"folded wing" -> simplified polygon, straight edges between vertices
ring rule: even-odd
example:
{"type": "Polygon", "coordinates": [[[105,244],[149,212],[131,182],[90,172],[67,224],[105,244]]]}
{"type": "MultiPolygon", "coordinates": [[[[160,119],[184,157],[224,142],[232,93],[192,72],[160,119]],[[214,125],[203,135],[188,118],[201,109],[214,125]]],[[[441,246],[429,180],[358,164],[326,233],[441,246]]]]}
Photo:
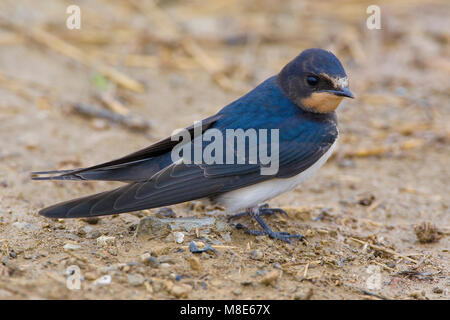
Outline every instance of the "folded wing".
{"type": "MultiPolygon", "coordinates": [[[[146,148],[133,153],[121,158],[90,167],[71,170],[60,170],[32,172],[32,180],[92,180],[115,181],[129,182],[136,181],[144,181],[148,179],[160,170],[171,164],[170,153],[173,147],[178,144],[178,141],[173,141],[169,137],[146,148]]],[[[202,133],[213,125],[222,115],[215,115],[202,121],[202,133]]],[[[192,140],[194,137],[194,125],[185,129],[188,130],[192,140]]]]}

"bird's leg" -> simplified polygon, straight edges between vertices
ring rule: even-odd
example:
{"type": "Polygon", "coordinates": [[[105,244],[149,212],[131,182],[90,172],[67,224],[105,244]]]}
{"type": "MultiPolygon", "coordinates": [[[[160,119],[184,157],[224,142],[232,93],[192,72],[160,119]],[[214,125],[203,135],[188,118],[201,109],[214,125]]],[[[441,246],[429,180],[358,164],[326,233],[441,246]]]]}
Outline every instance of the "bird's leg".
{"type": "MultiPolygon", "coordinates": [[[[271,215],[279,213],[284,215],[284,216],[288,217],[288,214],[283,209],[279,208],[269,208],[269,205],[266,203],[260,206],[259,207],[259,215],[271,215]]],[[[250,215],[248,210],[240,213],[238,213],[233,215],[228,218],[228,221],[245,216],[250,215]]]]}
{"type": "Polygon", "coordinates": [[[249,215],[257,221],[263,230],[262,231],[258,230],[246,230],[246,233],[254,235],[267,235],[272,238],[280,240],[287,242],[291,244],[290,238],[306,239],[300,234],[290,234],[287,232],[276,232],[270,229],[270,228],[262,218],[261,215],[266,214],[272,214],[276,212],[268,212],[264,210],[271,210],[266,207],[260,208],[262,207],[257,207],[246,209],[248,210],[244,213],[249,215]]]}

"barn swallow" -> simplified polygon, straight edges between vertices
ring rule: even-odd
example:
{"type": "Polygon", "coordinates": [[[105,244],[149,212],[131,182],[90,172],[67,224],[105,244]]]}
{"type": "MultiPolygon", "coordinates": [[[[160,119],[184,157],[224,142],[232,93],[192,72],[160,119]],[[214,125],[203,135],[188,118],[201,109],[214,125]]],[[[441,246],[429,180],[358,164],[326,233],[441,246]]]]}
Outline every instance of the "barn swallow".
{"type": "MultiPolygon", "coordinates": [[[[280,194],[293,189],[314,174],[328,159],[335,148],[338,135],[336,109],[344,97],[355,98],[349,89],[348,78],[342,65],[336,56],[329,51],[313,48],[304,51],[290,62],[276,75],[269,78],[240,98],[226,106],[214,115],[201,121],[200,133],[204,135],[213,128],[225,134],[228,129],[278,129],[278,171],[272,175],[261,174],[262,161],[241,164],[215,163],[187,163],[173,160],[170,153],[177,143],[169,137],[141,150],[118,159],[90,167],[71,170],[38,172],[32,174],[33,180],[90,180],[119,181],[128,183],[116,189],[64,202],[43,209],[38,213],[49,218],[78,218],[116,214],[171,205],[198,199],[205,200],[225,207],[228,213],[242,212],[231,217],[248,215],[257,221],[262,230],[246,230],[249,234],[264,235],[291,243],[290,238],[302,239],[303,235],[272,231],[262,218],[263,214],[284,213],[282,209],[271,209],[260,204],[280,194]]],[[[191,126],[185,130],[195,139],[195,128],[191,126]]]]}

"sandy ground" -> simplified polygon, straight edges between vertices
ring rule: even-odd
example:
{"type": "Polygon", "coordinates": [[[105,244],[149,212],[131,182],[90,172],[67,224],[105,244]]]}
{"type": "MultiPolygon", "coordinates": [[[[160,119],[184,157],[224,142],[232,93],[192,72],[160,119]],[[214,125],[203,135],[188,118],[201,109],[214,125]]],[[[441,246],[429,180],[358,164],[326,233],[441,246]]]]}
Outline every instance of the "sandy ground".
{"type": "MultiPolygon", "coordinates": [[[[365,10],[370,3],[353,1],[322,3],[294,1],[217,1],[206,4],[200,1],[170,1],[159,6],[161,19],[151,19],[143,8],[100,1],[78,1],[82,14],[82,30],[68,30],[65,25],[67,1],[3,1],[0,5],[0,234],[0,299],[173,299],[449,299],[450,169],[449,38],[448,1],[431,1],[425,6],[419,1],[381,2],[382,30],[367,30],[365,10]],[[173,230],[148,231],[143,223],[166,212],[154,210],[89,220],[51,220],[39,216],[37,210],[60,201],[109,189],[119,184],[102,182],[31,182],[30,171],[88,166],[125,155],[169,135],[176,128],[184,127],[212,114],[274,73],[303,49],[316,46],[332,50],[345,65],[356,100],[343,102],[339,109],[340,139],[337,152],[313,179],[293,191],[270,201],[271,206],[285,208],[290,217],[277,216],[266,219],[274,229],[304,234],[308,241],[288,244],[262,237],[253,237],[229,226],[221,208],[206,208],[195,202],[172,207],[177,217],[215,218],[214,224],[187,231],[181,227],[184,243],[176,243],[173,230]],[[104,119],[80,117],[69,107],[76,102],[103,108],[97,97],[105,92],[134,116],[152,123],[150,130],[131,130],[104,119]],[[143,92],[136,92],[106,77],[92,64],[86,65],[46,44],[35,30],[44,30],[145,86],[143,92]],[[78,266],[82,277],[80,290],[67,288],[69,266],[78,266]],[[213,245],[215,252],[191,253],[188,245],[193,240],[213,245]],[[177,26],[170,37],[161,36],[171,28],[170,20],[177,26]],[[206,56],[188,48],[192,40],[206,56]],[[126,60],[131,55],[142,56],[138,62],[126,60]],[[208,68],[207,58],[214,62],[208,68]]],[[[240,223],[256,227],[250,220],[242,219],[240,223]]]]}

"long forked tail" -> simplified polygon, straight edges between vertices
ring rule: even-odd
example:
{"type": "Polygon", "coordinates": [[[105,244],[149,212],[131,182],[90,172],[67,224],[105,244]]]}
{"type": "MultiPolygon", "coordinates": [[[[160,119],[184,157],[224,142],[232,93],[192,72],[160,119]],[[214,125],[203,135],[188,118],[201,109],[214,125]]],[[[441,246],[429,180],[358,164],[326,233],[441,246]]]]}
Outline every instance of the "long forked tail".
{"type": "MultiPolygon", "coordinates": [[[[63,170],[32,172],[31,176],[32,180],[92,180],[115,181],[129,182],[146,180],[159,171],[172,163],[170,155],[172,150],[179,142],[169,137],[155,143],[148,147],[115,160],[110,161],[89,167],[71,170],[63,170]]],[[[202,121],[201,131],[202,133],[214,124],[223,115],[217,114],[202,121]]],[[[191,136],[192,140],[195,134],[194,125],[187,128],[191,136]]]]}
{"type": "Polygon", "coordinates": [[[157,159],[142,159],[144,160],[133,161],[116,165],[107,165],[69,170],[59,170],[47,171],[31,172],[31,180],[86,180],[109,181],[118,181],[127,182],[146,180],[170,162],[157,159]]]}
{"type": "Polygon", "coordinates": [[[73,169],[71,170],[60,170],[46,171],[32,172],[31,175],[31,179],[34,180],[88,180],[81,175],[77,175],[75,172],[81,169],[73,169]]]}

